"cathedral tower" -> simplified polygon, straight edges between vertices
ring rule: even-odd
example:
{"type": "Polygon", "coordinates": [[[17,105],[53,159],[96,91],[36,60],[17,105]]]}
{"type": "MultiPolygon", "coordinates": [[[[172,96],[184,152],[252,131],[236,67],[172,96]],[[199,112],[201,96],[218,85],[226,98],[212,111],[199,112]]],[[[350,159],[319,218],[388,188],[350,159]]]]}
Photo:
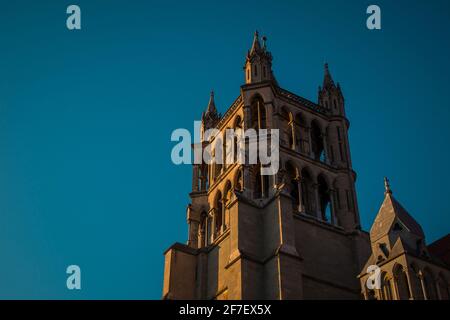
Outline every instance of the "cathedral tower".
{"type": "MultiPolygon", "coordinates": [[[[163,297],[167,299],[310,299],[319,298],[353,299],[360,298],[361,292],[357,276],[367,259],[370,245],[368,235],[360,230],[358,206],[355,188],[356,174],[352,168],[348,136],[349,122],[345,115],[344,99],[339,85],[335,85],[327,64],[317,104],[280,87],[272,72],[272,55],[267,48],[265,36],[262,43],[257,31],[245,60],[244,72],[245,82],[240,89],[240,93],[222,117],[217,113],[213,93],[202,119],[202,141],[193,148],[212,148],[213,162],[194,165],[191,198],[187,211],[189,231],[187,245],[176,243],[165,252],[165,264],[163,297]],[[244,130],[278,129],[280,138],[279,157],[280,168],[275,175],[264,175],[261,163],[252,164],[236,162],[236,156],[230,154],[230,144],[236,145],[242,143],[247,147],[251,138],[246,137],[243,141],[226,142],[218,133],[206,138],[205,131],[212,128],[223,134],[227,129],[244,130]],[[224,153],[216,146],[223,146],[224,153]]],[[[267,135],[269,140],[275,138],[270,130],[267,135]]]]}

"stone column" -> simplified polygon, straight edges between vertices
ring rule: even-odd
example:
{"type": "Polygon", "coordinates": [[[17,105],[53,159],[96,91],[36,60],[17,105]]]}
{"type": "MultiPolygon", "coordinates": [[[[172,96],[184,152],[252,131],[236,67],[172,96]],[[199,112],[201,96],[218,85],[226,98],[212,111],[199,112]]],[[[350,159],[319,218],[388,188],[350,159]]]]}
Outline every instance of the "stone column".
{"type": "Polygon", "coordinates": [[[302,188],[301,179],[298,175],[295,179],[297,182],[298,194],[299,200],[299,204],[298,211],[303,213],[305,212],[302,195],[302,188]]]}
{"type": "Polygon", "coordinates": [[[423,273],[420,270],[417,275],[420,281],[422,293],[423,293],[424,300],[428,300],[428,298],[426,288],[424,281],[423,273]]]}
{"type": "Polygon", "coordinates": [[[294,119],[291,119],[288,124],[290,127],[291,131],[291,135],[293,142],[291,146],[290,147],[291,149],[296,150],[296,137],[294,119]]]}
{"type": "Polygon", "coordinates": [[[211,244],[214,240],[216,235],[215,224],[216,226],[215,218],[216,220],[215,208],[212,208],[210,212],[210,219],[211,223],[210,228],[211,228],[210,235],[210,242],[211,244]]]}
{"type": "Polygon", "coordinates": [[[411,272],[410,274],[409,268],[406,267],[405,269],[405,273],[408,287],[407,287],[409,294],[409,299],[412,300],[414,298],[413,291],[412,283],[410,277],[411,272]]]}
{"type": "Polygon", "coordinates": [[[222,204],[222,209],[221,216],[222,220],[220,233],[223,233],[226,228],[225,229],[226,225],[225,223],[226,203],[227,203],[226,194],[223,195],[222,204]]]}
{"type": "Polygon", "coordinates": [[[330,189],[330,196],[331,214],[331,223],[336,226],[338,225],[336,217],[336,212],[337,208],[335,204],[335,199],[336,193],[334,189],[330,189]]]}
{"type": "Polygon", "coordinates": [[[395,300],[400,300],[400,296],[398,286],[398,278],[395,274],[393,277],[393,285],[394,293],[393,291],[395,298],[395,300]]]}

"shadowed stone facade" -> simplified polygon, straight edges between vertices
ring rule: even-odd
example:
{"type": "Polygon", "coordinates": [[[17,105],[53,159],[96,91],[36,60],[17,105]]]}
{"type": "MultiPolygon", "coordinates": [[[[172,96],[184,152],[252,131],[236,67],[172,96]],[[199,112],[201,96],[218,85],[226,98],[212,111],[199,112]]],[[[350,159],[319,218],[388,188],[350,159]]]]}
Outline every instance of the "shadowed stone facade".
{"type": "MultiPolygon", "coordinates": [[[[409,270],[411,262],[419,271],[426,267],[433,270],[434,281],[437,275],[443,279],[441,291],[448,290],[449,269],[443,264],[439,264],[427,257],[413,256],[406,252],[406,243],[412,246],[424,239],[422,230],[404,210],[398,214],[402,222],[404,237],[412,241],[396,240],[386,225],[380,230],[374,225],[370,234],[361,230],[355,186],[356,174],[352,168],[348,136],[349,122],[345,114],[344,99],[340,86],[333,81],[329,68],[325,65],[324,79],[318,93],[317,104],[279,87],[272,70],[272,56],[256,32],[252,45],[247,55],[244,67],[245,84],[241,86],[240,94],[223,116],[218,114],[212,93],[206,110],[202,116],[202,149],[218,143],[215,138],[205,139],[205,131],[214,127],[223,132],[229,128],[240,130],[280,129],[280,170],[273,176],[261,175],[261,164],[246,165],[233,161],[229,163],[194,164],[191,202],[186,210],[189,229],[187,244],[174,243],[165,253],[163,299],[336,299],[387,298],[380,290],[368,292],[365,283],[369,274],[364,273],[368,265],[376,264],[388,274],[400,264],[409,270]],[[380,243],[385,243],[389,253],[379,258],[380,243]]],[[[391,197],[391,193],[387,193],[381,212],[389,211],[374,221],[398,221],[389,215],[401,206],[391,197]]],[[[416,294],[410,292],[410,298],[416,298],[416,294]]],[[[392,295],[392,300],[400,296],[392,295]]]]}

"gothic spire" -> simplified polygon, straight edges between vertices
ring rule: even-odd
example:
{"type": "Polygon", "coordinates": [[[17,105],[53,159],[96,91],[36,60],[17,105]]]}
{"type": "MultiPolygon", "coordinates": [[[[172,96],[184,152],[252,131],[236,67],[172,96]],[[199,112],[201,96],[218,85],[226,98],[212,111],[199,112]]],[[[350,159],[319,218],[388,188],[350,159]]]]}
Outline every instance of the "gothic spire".
{"type": "Polygon", "coordinates": [[[324,63],[324,75],[323,82],[322,86],[319,86],[318,99],[319,105],[320,105],[333,114],[338,115],[345,115],[344,106],[344,99],[339,83],[336,86],[329,69],[328,63],[324,63]]]}
{"type": "Polygon", "coordinates": [[[211,91],[209,100],[208,105],[205,112],[202,115],[202,120],[204,125],[206,129],[214,127],[220,118],[220,116],[217,111],[215,104],[214,97],[214,91],[211,91]]]}
{"type": "Polygon", "coordinates": [[[259,34],[257,30],[256,30],[254,34],[254,37],[252,45],[250,52],[250,56],[251,55],[260,51],[261,47],[259,39],[259,34]]]}
{"type": "Polygon", "coordinates": [[[263,44],[261,45],[260,39],[258,31],[255,31],[251,48],[248,52],[246,58],[246,62],[244,66],[245,74],[245,80],[246,84],[257,83],[265,81],[272,81],[276,82],[272,69],[272,57],[271,53],[267,50],[266,41],[267,39],[264,35],[262,38],[263,44]]]}
{"type": "Polygon", "coordinates": [[[392,190],[390,188],[390,183],[388,178],[386,176],[384,179],[385,190],[385,194],[392,194],[392,190]]]}
{"type": "Polygon", "coordinates": [[[210,99],[207,107],[206,114],[217,114],[217,110],[215,105],[214,96],[214,91],[211,91],[210,94],[210,99]]]}
{"type": "Polygon", "coordinates": [[[335,85],[330,72],[329,70],[328,63],[325,63],[324,67],[324,71],[323,88],[325,89],[329,89],[335,87],[335,85]]]}

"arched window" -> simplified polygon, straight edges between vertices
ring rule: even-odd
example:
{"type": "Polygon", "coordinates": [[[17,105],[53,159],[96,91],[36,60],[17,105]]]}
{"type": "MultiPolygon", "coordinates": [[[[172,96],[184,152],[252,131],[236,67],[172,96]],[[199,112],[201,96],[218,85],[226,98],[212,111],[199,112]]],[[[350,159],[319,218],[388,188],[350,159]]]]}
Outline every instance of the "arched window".
{"type": "Polygon", "coordinates": [[[213,154],[215,162],[214,165],[214,178],[216,178],[220,175],[222,171],[224,154],[223,147],[223,142],[221,138],[217,137],[215,144],[214,154],[213,154]]]}
{"type": "Polygon", "coordinates": [[[225,186],[224,191],[223,206],[224,204],[223,213],[224,214],[223,221],[223,230],[226,230],[228,227],[228,215],[227,206],[230,202],[232,197],[232,185],[230,181],[227,181],[226,185],[225,186]]]}
{"type": "Polygon", "coordinates": [[[396,286],[397,287],[398,297],[399,300],[409,300],[411,296],[410,295],[410,290],[406,273],[401,265],[397,265],[394,270],[394,274],[396,286]]]}
{"type": "Polygon", "coordinates": [[[302,200],[305,210],[306,213],[311,215],[315,215],[315,199],[314,184],[311,176],[308,170],[304,168],[301,172],[301,178],[302,200]]]}
{"type": "Polygon", "coordinates": [[[200,179],[201,183],[200,185],[201,187],[201,191],[204,191],[208,189],[209,188],[208,169],[208,165],[204,164],[202,164],[200,170],[200,179]]]}
{"type": "Polygon", "coordinates": [[[226,138],[224,138],[222,143],[223,157],[223,168],[225,172],[229,164],[228,161],[231,150],[231,146],[228,146],[226,143],[226,138]]]}
{"type": "Polygon", "coordinates": [[[207,240],[206,242],[207,232],[207,213],[204,211],[203,211],[200,216],[199,238],[199,247],[207,246],[207,240]]]}
{"type": "Polygon", "coordinates": [[[266,198],[268,195],[268,176],[266,175],[261,175],[261,166],[260,164],[256,164],[251,167],[252,184],[253,188],[253,197],[256,199],[266,198]]]}
{"type": "Polygon", "coordinates": [[[211,244],[212,240],[212,236],[213,232],[212,231],[213,229],[212,220],[210,216],[207,216],[206,221],[206,245],[207,245],[211,244]]]}
{"type": "Polygon", "coordinates": [[[330,190],[324,176],[320,175],[318,178],[318,187],[319,201],[320,209],[322,220],[326,221],[331,222],[332,218],[332,214],[331,212],[332,208],[331,205],[331,201],[330,190]]]}
{"type": "Polygon", "coordinates": [[[437,300],[436,284],[435,283],[434,278],[431,272],[428,268],[426,268],[423,273],[423,278],[426,294],[428,300],[437,300]]]}
{"type": "Polygon", "coordinates": [[[382,281],[382,286],[381,291],[382,289],[382,295],[384,300],[393,300],[392,286],[391,279],[387,276],[386,272],[383,276],[382,281]]]}
{"type": "Polygon", "coordinates": [[[216,196],[215,207],[215,219],[214,234],[217,235],[221,232],[222,225],[223,221],[223,200],[222,193],[219,191],[216,196]]]}
{"type": "Polygon", "coordinates": [[[243,179],[242,168],[239,168],[237,174],[236,173],[235,184],[235,189],[239,191],[243,191],[243,179]]]}
{"type": "Polygon", "coordinates": [[[322,132],[320,127],[316,121],[313,121],[311,125],[311,140],[312,154],[314,159],[320,161],[324,161],[324,148],[323,137],[322,132]]]}
{"type": "Polygon", "coordinates": [[[257,129],[265,129],[266,127],[266,113],[264,101],[259,96],[252,101],[250,108],[251,109],[250,120],[250,128],[257,129]]]}
{"type": "Polygon", "coordinates": [[[295,126],[296,140],[297,150],[302,153],[308,155],[309,153],[309,133],[307,127],[306,122],[302,114],[301,115],[300,113],[296,115],[295,120],[295,126]]]}
{"type": "Polygon", "coordinates": [[[239,140],[242,133],[242,125],[241,123],[242,121],[240,116],[237,116],[234,122],[234,128],[233,147],[233,159],[234,163],[238,163],[239,159],[240,149],[240,145],[239,140]]]}
{"type": "Polygon", "coordinates": [[[346,158],[346,153],[345,149],[341,127],[336,127],[338,140],[338,144],[339,154],[341,161],[346,161],[347,157],[346,158]]]}
{"type": "MultiPolygon", "coordinates": [[[[326,154],[328,155],[328,159],[331,165],[335,163],[335,155],[333,146],[331,142],[327,140],[327,144],[328,150],[326,150],[326,154]]],[[[326,138],[327,138],[331,137],[332,133],[332,128],[331,126],[327,126],[326,131],[326,138]]]]}

